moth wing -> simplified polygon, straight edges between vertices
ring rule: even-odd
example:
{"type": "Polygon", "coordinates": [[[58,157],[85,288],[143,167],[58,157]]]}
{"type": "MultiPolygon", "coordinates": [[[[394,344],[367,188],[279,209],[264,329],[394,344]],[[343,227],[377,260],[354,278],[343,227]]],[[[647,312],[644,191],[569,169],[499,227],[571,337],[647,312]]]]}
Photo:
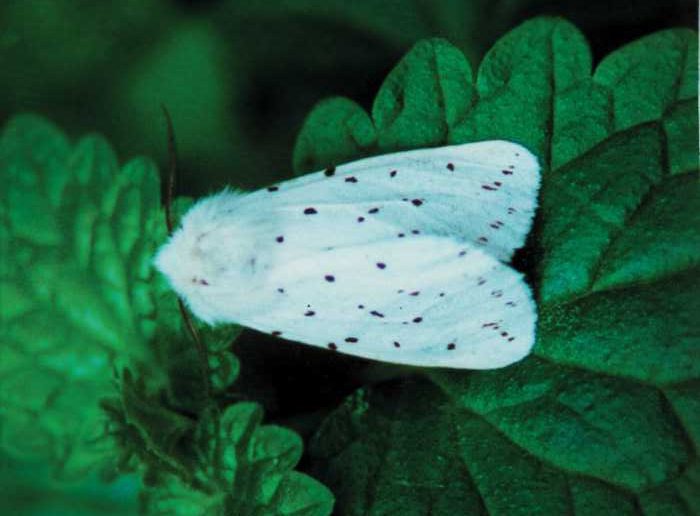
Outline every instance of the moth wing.
{"type": "MultiPolygon", "coordinates": [[[[537,204],[537,196],[540,180],[540,170],[536,157],[521,145],[505,141],[485,141],[476,143],[408,151],[364,159],[291,180],[247,196],[244,204],[249,207],[256,204],[271,217],[282,216],[309,207],[321,215],[325,211],[345,212],[357,221],[379,220],[394,233],[416,231],[422,234],[454,237],[481,248],[501,261],[509,261],[514,250],[522,246],[530,229],[537,204]]],[[[348,244],[353,244],[355,235],[348,234],[348,244]]]]}
{"type": "Polygon", "coordinates": [[[239,323],[285,338],[362,357],[396,363],[455,368],[486,369],[502,367],[521,359],[528,354],[535,341],[536,310],[529,288],[520,274],[481,250],[448,237],[421,236],[416,238],[369,243],[329,250],[281,263],[270,270],[264,283],[258,286],[255,304],[266,309],[252,310],[239,316],[239,323]]]}

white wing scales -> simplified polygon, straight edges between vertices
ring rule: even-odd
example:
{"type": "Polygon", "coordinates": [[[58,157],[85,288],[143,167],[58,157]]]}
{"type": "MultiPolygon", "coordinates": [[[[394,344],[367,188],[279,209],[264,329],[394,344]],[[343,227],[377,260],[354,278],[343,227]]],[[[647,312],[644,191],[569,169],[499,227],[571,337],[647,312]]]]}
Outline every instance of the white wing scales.
{"type": "Polygon", "coordinates": [[[331,169],[332,175],[322,172],[307,175],[254,193],[247,197],[242,209],[258,203],[280,210],[288,209],[295,215],[294,210],[301,206],[313,207],[320,213],[329,209],[336,212],[346,207],[358,217],[366,216],[370,209],[380,208],[373,218],[399,229],[418,230],[425,234],[452,236],[481,247],[499,260],[508,261],[514,250],[522,246],[529,231],[536,207],[540,176],[537,160],[527,149],[507,141],[488,141],[468,144],[403,152],[364,159],[331,169]]]}
{"type": "Polygon", "coordinates": [[[398,242],[380,242],[323,252],[291,262],[276,269],[261,290],[276,294],[265,304],[267,309],[246,313],[240,321],[247,326],[283,337],[369,358],[405,364],[479,369],[505,366],[528,353],[534,338],[533,314],[535,309],[528,289],[520,274],[479,250],[444,237],[420,236],[398,242]]]}
{"type": "Polygon", "coordinates": [[[536,206],[540,172],[535,157],[524,148],[510,142],[495,141],[398,153],[362,160],[286,182],[246,195],[223,194],[200,201],[185,217],[182,228],[158,255],[157,265],[198,316],[210,322],[225,321],[235,322],[290,339],[377,360],[416,365],[482,369],[503,367],[527,355],[535,339],[536,308],[522,276],[504,263],[525,242],[536,206]]]}

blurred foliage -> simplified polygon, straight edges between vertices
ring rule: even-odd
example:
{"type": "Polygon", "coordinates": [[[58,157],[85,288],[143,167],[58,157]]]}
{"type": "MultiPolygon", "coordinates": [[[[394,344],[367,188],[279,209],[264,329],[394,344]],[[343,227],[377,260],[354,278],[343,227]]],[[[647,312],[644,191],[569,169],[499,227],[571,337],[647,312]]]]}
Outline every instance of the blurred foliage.
{"type": "Polygon", "coordinates": [[[140,365],[152,360],[146,343],[156,334],[156,308],[152,285],[155,275],[150,263],[157,244],[164,236],[157,171],[151,162],[139,158],[120,168],[111,147],[100,137],[89,136],[73,147],[58,129],[38,117],[27,115],[11,120],[0,134],[0,170],[4,186],[0,195],[0,246],[4,258],[1,274],[3,306],[0,334],[4,354],[0,364],[0,411],[2,418],[0,441],[4,447],[26,455],[48,457],[61,477],[78,477],[112,459],[112,450],[105,440],[105,419],[96,402],[113,388],[112,370],[130,363],[140,365]],[[80,415],[74,412],[75,406],[86,408],[80,415]]]}
{"type": "Polygon", "coordinates": [[[108,484],[98,475],[92,475],[78,483],[65,484],[57,482],[48,464],[44,462],[20,461],[0,453],[0,496],[2,500],[0,507],[3,514],[15,516],[57,516],[132,515],[138,512],[138,493],[140,485],[139,479],[134,475],[124,475],[114,482],[108,484]]]}
{"type": "Polygon", "coordinates": [[[183,193],[196,196],[228,183],[253,188],[289,175],[294,136],[313,104],[330,95],[348,96],[366,108],[389,69],[414,43],[423,38],[442,36],[464,52],[474,67],[498,37],[528,17],[543,13],[565,16],[592,38],[597,59],[618,46],[659,28],[681,25],[695,27],[695,2],[691,0],[648,0],[643,2],[571,0],[556,3],[549,0],[364,0],[353,2],[310,0],[287,0],[239,2],[235,0],[184,1],[142,0],[92,2],[87,0],[11,0],[0,4],[0,55],[4,93],[0,102],[0,118],[21,111],[33,110],[51,117],[74,136],[96,130],[105,135],[123,155],[143,154],[165,161],[165,137],[159,105],[164,102],[172,113],[178,137],[183,193]]]}
{"type": "MultiPolygon", "coordinates": [[[[25,116],[6,124],[0,144],[1,218],[0,440],[28,463],[1,456],[2,513],[16,514],[133,514],[138,483],[132,475],[105,487],[96,478],[140,467],[137,443],[154,439],[143,422],[118,449],[106,435],[118,429],[128,392],[173,423],[165,437],[177,441],[178,422],[186,421],[188,435],[205,432],[212,404],[225,407],[240,396],[263,403],[270,417],[309,436],[330,412],[314,441],[314,455],[301,458],[300,471],[313,471],[338,494],[342,514],[361,510],[353,495],[369,479],[377,495],[365,505],[380,514],[385,501],[416,500],[416,507],[444,495],[446,507],[482,507],[471,496],[483,489],[491,511],[509,512],[515,503],[531,507],[534,499],[508,501],[514,485],[551,485],[551,509],[558,509],[566,486],[581,514],[641,506],[651,513],[682,513],[698,484],[698,468],[676,431],[682,427],[697,450],[698,386],[689,287],[697,278],[697,179],[686,173],[697,167],[696,62],[686,31],[656,33],[602,59],[616,48],[665,27],[697,27],[696,1],[688,0],[607,1],[577,0],[392,0],[331,1],[11,0],[0,3],[0,117],[5,121],[19,111],[35,111],[56,121],[73,137],[97,130],[123,155],[145,154],[165,163],[166,142],[161,103],[173,114],[179,151],[180,193],[197,196],[228,183],[248,189],[320,166],[386,150],[497,136],[519,140],[538,152],[551,171],[543,191],[543,212],[527,251],[518,257],[538,285],[540,300],[547,303],[536,356],[515,368],[512,376],[432,375],[433,384],[407,380],[356,392],[345,404],[340,401],[378,371],[363,361],[279,342],[249,331],[234,344],[243,368],[228,348],[240,329],[204,333],[212,397],[205,396],[198,353],[186,336],[172,295],[148,267],[148,259],[165,236],[154,165],[140,158],[121,166],[102,137],[83,138],[77,145],[45,121],[25,116]],[[553,403],[584,413],[609,410],[626,424],[643,426],[635,409],[653,423],[635,443],[607,427],[597,430],[639,460],[633,468],[614,470],[604,445],[597,461],[559,468],[535,430],[512,423],[540,413],[543,422],[562,421],[553,403]],[[404,491],[371,467],[377,459],[420,465],[422,456],[403,443],[422,443],[426,461],[446,456],[441,468],[400,477],[404,491]],[[441,478],[464,458],[514,473],[512,477],[473,472],[473,491],[441,478]],[[545,401],[541,411],[522,415],[501,392],[504,384],[534,391],[545,401]],[[566,24],[503,34],[538,13],[564,16],[580,28],[586,38],[566,24]],[[506,433],[487,439],[481,450],[462,440],[457,451],[444,444],[455,430],[492,435],[495,427],[506,433]],[[448,94],[440,111],[422,109],[436,99],[430,76],[448,94]],[[83,485],[56,484],[48,474],[72,478],[89,477],[83,485]],[[387,428],[406,437],[385,443],[373,437],[387,428]],[[633,384],[621,407],[603,396],[619,393],[633,384]],[[398,61],[419,39],[445,37],[421,44],[392,71],[398,61]],[[105,396],[112,402],[108,418],[98,405],[105,396]],[[134,383],[122,383],[124,365],[132,371],[134,383]],[[615,172],[635,169],[632,183],[615,172]],[[408,102],[404,111],[392,106],[400,97],[408,102]],[[31,462],[30,457],[50,458],[50,464],[31,462]],[[591,383],[590,391],[576,389],[575,383],[591,383]],[[480,406],[501,398],[501,408],[480,406]],[[365,473],[339,478],[344,469],[365,473]],[[481,101],[471,110],[469,95],[481,101]]],[[[331,495],[309,477],[288,471],[299,458],[298,438],[286,433],[276,442],[296,458],[250,486],[264,494],[274,485],[282,512],[295,510],[284,493],[312,485],[323,515],[331,495]]],[[[230,479],[199,491],[186,488],[176,473],[144,496],[146,507],[172,507],[188,496],[197,504],[231,487],[230,479]]],[[[233,420],[260,432],[260,407],[249,403],[233,420]]],[[[583,415],[570,432],[576,437],[589,420],[583,415]]],[[[254,437],[236,451],[256,448],[254,437]]]]}

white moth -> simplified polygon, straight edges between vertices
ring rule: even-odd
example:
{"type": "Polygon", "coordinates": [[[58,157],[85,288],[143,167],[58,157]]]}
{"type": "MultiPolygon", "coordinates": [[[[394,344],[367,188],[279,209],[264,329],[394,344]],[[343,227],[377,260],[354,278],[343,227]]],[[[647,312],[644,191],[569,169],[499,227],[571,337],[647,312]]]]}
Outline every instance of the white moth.
{"type": "Polygon", "coordinates": [[[522,275],[507,265],[515,249],[524,245],[536,208],[540,174],[537,160],[526,148],[504,140],[484,142],[409,151],[364,159],[308,175],[250,193],[224,191],[199,201],[186,213],[179,228],[157,254],[155,264],[196,316],[208,323],[236,323],[291,340],[381,361],[424,366],[478,369],[500,368],[524,358],[535,342],[536,306],[522,275]]]}

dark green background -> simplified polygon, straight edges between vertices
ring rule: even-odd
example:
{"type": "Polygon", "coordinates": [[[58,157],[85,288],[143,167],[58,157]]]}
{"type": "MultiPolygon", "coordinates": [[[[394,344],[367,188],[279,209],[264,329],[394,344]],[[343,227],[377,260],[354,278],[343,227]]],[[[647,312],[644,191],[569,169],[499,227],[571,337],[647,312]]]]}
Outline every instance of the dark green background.
{"type": "MultiPolygon", "coordinates": [[[[165,164],[165,134],[159,104],[165,103],[173,115],[179,148],[181,174],[178,194],[198,196],[228,184],[250,189],[291,175],[293,144],[304,119],[316,102],[330,95],[348,96],[367,109],[386,75],[417,40],[440,35],[459,47],[476,69],[484,53],[500,36],[530,17],[542,14],[561,15],[579,27],[591,43],[595,62],[619,46],[662,28],[683,26],[696,28],[696,2],[691,0],[645,1],[445,0],[267,1],[200,1],[132,0],[105,2],[73,0],[37,1],[10,0],[0,4],[0,116],[3,121],[17,112],[33,111],[48,117],[75,137],[94,130],[107,136],[122,161],[141,153],[165,164]]],[[[356,373],[364,362],[332,357],[305,347],[280,347],[276,341],[248,331],[237,343],[236,351],[244,365],[240,384],[266,407],[267,420],[291,426],[307,438],[323,414],[363,382],[356,373]]],[[[3,496],[7,514],[130,514],[133,509],[136,481],[126,478],[106,488],[94,480],[69,487],[53,486],[44,467],[1,457],[0,485],[13,497],[3,496]]]]}

